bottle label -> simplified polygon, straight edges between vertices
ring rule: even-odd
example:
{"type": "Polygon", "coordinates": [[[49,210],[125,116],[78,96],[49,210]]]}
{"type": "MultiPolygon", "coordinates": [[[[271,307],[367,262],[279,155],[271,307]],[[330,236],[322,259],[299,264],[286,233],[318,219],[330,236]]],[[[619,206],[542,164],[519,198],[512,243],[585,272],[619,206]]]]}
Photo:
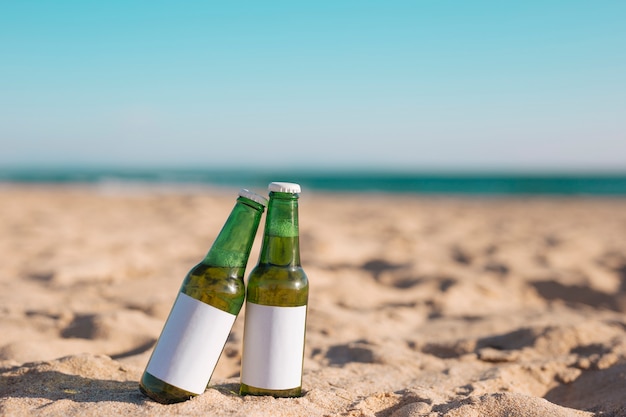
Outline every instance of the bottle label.
{"type": "Polygon", "coordinates": [[[195,394],[200,394],[204,392],[222,351],[235,320],[236,316],[216,308],[191,297],[181,292],[177,298],[152,355],[146,370],[150,374],[172,385],[195,394]]]}
{"type": "Polygon", "coordinates": [[[301,385],[306,321],[306,306],[290,307],[284,307],[268,306],[247,302],[244,330],[244,339],[241,382],[245,384],[257,388],[280,390],[296,388],[301,385]]]}

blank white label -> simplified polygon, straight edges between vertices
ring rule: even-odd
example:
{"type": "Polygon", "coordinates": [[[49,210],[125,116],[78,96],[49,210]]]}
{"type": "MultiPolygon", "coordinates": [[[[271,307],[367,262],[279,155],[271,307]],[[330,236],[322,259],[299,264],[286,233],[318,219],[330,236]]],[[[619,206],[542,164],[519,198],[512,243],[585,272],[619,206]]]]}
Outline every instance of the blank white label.
{"type": "Polygon", "coordinates": [[[257,388],[280,390],[296,388],[301,385],[306,321],[306,306],[286,307],[267,306],[248,302],[246,308],[241,382],[245,384],[257,388]]]}
{"type": "Polygon", "coordinates": [[[152,375],[172,385],[195,394],[200,394],[204,392],[222,351],[235,320],[236,316],[195,299],[181,292],[178,296],[153,353],[146,370],[152,375]]]}

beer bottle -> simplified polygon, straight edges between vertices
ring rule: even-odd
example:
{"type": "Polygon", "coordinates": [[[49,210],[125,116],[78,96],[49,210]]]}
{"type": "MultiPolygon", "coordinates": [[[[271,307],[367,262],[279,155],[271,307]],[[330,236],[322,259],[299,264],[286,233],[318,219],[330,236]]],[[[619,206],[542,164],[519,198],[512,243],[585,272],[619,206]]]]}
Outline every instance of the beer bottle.
{"type": "Polygon", "coordinates": [[[308,280],[301,266],[299,244],[298,201],[300,185],[292,183],[273,182],[269,186],[269,200],[264,235],[259,262],[250,273],[247,286],[240,394],[267,395],[277,397],[296,397],[301,395],[303,361],[308,293],[308,280]]]}
{"type": "Polygon", "coordinates": [[[236,203],[218,236],[204,259],[187,274],[140,382],[140,391],[156,401],[166,404],[184,401],[205,391],[235,320],[244,302],[245,290],[243,278],[250,252],[267,200],[263,197],[244,189],[240,191],[236,203]]]}

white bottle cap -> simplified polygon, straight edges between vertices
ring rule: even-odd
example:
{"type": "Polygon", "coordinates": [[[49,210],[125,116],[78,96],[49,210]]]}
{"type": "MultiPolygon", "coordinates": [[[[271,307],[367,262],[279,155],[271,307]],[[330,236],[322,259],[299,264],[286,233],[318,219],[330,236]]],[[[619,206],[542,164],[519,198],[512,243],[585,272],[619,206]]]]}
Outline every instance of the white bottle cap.
{"type": "Polygon", "coordinates": [[[264,197],[260,195],[246,189],[241,189],[238,194],[239,196],[247,198],[260,204],[264,206],[266,206],[268,200],[264,197]]]}
{"type": "Polygon", "coordinates": [[[301,188],[299,184],[295,183],[283,182],[273,182],[269,184],[268,189],[271,192],[277,192],[297,194],[301,192],[301,188]]]}

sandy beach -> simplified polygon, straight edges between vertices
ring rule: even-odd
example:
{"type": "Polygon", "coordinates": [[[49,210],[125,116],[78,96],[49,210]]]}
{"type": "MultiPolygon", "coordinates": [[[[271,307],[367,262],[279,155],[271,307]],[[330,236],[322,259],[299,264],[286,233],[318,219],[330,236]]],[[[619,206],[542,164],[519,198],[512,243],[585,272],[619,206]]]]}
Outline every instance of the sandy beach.
{"type": "MultiPolygon", "coordinates": [[[[203,258],[232,208],[238,189],[151,189],[105,186],[0,186],[0,416],[74,416],[132,415],[137,416],[374,416],[378,417],[537,416],[626,416],[626,199],[457,197],[303,192],[300,202],[301,257],[311,285],[307,329],[302,397],[287,399],[238,396],[244,314],[240,313],[206,393],[187,402],[164,406],[142,396],[137,384],[186,272],[203,258]]],[[[249,269],[257,262],[263,225],[251,253],[249,269]]]]}

